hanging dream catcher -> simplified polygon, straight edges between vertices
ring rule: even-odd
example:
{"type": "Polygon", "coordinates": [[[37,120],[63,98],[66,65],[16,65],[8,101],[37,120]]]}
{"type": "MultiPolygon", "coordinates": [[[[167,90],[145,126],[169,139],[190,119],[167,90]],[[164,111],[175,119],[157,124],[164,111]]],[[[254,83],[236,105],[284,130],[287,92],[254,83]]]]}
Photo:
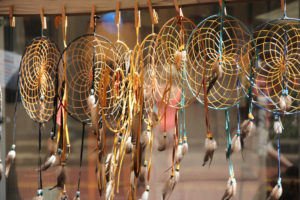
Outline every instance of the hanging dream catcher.
{"type": "Polygon", "coordinates": [[[299,41],[300,37],[300,20],[298,19],[288,18],[286,14],[286,0],[281,0],[281,6],[283,14],[283,18],[272,20],[257,26],[253,34],[254,40],[256,44],[259,61],[258,67],[256,69],[257,77],[254,85],[254,89],[256,93],[255,104],[259,107],[274,114],[274,131],[277,136],[278,166],[278,179],[276,184],[270,194],[270,199],[279,199],[283,192],[281,183],[280,154],[280,135],[283,131],[283,127],[279,115],[289,115],[299,113],[300,103],[300,95],[299,91],[300,87],[300,64],[299,57],[300,45],[299,41]]]}

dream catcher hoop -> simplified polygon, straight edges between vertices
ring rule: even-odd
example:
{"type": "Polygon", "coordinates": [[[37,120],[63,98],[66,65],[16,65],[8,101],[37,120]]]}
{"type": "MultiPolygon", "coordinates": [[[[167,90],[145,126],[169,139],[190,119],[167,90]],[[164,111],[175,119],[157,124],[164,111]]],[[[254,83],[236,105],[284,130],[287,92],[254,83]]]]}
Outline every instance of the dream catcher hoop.
{"type": "Polygon", "coordinates": [[[286,0],[281,0],[281,7],[283,14],[283,18],[281,18],[269,21],[260,25],[255,28],[253,35],[257,48],[257,52],[259,60],[259,64],[256,70],[257,77],[254,86],[257,98],[254,102],[258,107],[274,114],[274,132],[277,136],[278,168],[278,178],[277,183],[272,190],[269,199],[278,199],[281,197],[283,190],[281,183],[280,154],[280,135],[283,131],[283,127],[279,115],[290,115],[299,113],[300,103],[299,83],[300,79],[300,64],[299,57],[300,45],[299,41],[300,37],[300,20],[298,19],[288,18],[286,14],[286,0]],[[263,101],[259,96],[263,97],[263,101]]]}
{"type": "MultiPolygon", "coordinates": [[[[212,160],[214,151],[217,147],[216,142],[213,138],[210,130],[209,113],[208,108],[219,110],[225,110],[226,122],[225,126],[227,141],[227,153],[226,155],[229,160],[229,177],[226,190],[223,199],[232,197],[236,188],[236,181],[234,176],[233,165],[231,157],[232,153],[241,149],[241,140],[239,124],[239,113],[238,116],[238,127],[237,132],[231,141],[229,122],[229,114],[228,109],[236,105],[239,110],[239,102],[249,93],[250,107],[249,111],[252,117],[252,106],[251,102],[252,82],[254,75],[252,68],[255,63],[255,45],[252,41],[252,37],[251,33],[245,25],[236,18],[229,15],[226,12],[225,2],[220,0],[220,10],[219,14],[211,16],[200,22],[191,35],[187,47],[187,52],[194,67],[192,71],[187,71],[187,79],[189,88],[194,95],[200,86],[204,88],[197,97],[198,101],[204,104],[206,116],[206,127],[207,131],[206,135],[205,144],[206,153],[205,153],[203,165],[212,160]],[[250,82],[246,78],[247,73],[250,77],[250,82]],[[200,42],[204,45],[199,45],[200,42]]],[[[253,118],[250,119],[241,126],[253,126],[252,122],[253,118]]]]}
{"type": "Polygon", "coordinates": [[[83,123],[91,123],[91,118],[88,103],[88,99],[92,90],[94,90],[94,95],[97,102],[98,96],[100,79],[103,65],[104,65],[105,54],[111,46],[110,42],[102,36],[94,34],[88,34],[79,37],[72,41],[63,52],[59,64],[59,98],[62,100],[64,92],[66,92],[67,100],[63,105],[71,117],[83,123]],[[66,86],[67,91],[64,90],[66,86]]]}
{"type": "MultiPolygon", "coordinates": [[[[36,199],[42,198],[43,194],[42,185],[42,174],[41,151],[41,143],[42,125],[51,119],[55,111],[55,104],[57,96],[57,64],[59,60],[60,53],[55,43],[48,38],[43,36],[43,30],[45,27],[42,22],[42,37],[34,38],[26,48],[21,60],[18,81],[19,82],[18,86],[20,90],[21,100],[26,111],[32,120],[39,123],[39,154],[38,189],[36,199]]],[[[12,162],[15,156],[15,146],[13,143],[12,150],[8,153],[7,160],[8,161],[12,162]]],[[[14,108],[16,113],[17,104],[14,108]]],[[[43,15],[40,16],[44,21],[43,15]]],[[[15,124],[16,115],[13,123],[15,124]]],[[[11,164],[7,163],[7,167],[11,164]]]]}

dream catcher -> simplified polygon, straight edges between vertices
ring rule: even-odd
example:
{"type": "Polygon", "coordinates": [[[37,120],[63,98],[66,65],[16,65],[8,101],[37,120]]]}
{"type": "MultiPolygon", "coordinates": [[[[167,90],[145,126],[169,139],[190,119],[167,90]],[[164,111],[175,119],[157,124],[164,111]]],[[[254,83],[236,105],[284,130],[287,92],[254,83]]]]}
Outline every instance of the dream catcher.
{"type": "MultiPolygon", "coordinates": [[[[42,180],[41,148],[41,144],[42,126],[52,118],[55,111],[54,105],[56,96],[57,68],[57,64],[59,60],[60,53],[55,43],[43,35],[43,31],[46,27],[45,20],[41,8],[42,32],[42,37],[34,38],[27,46],[21,60],[18,81],[18,85],[20,92],[22,103],[26,111],[30,118],[39,124],[39,156],[38,163],[39,167],[38,174],[39,179],[38,184],[38,191],[35,199],[43,199],[42,180]]],[[[15,108],[14,126],[13,135],[13,141],[12,150],[8,152],[6,168],[6,175],[8,175],[10,167],[16,155],[15,150],[15,134],[16,114],[17,102],[15,108]]],[[[18,97],[18,91],[17,93],[16,100],[18,97]]]]}
{"type": "Polygon", "coordinates": [[[136,46],[135,51],[134,62],[135,72],[139,77],[141,84],[141,89],[139,89],[143,91],[143,105],[140,105],[140,114],[142,114],[141,123],[144,124],[140,137],[139,142],[141,146],[140,149],[141,153],[141,167],[139,176],[139,180],[141,183],[145,183],[145,190],[141,197],[142,200],[147,200],[149,196],[150,184],[151,159],[153,140],[153,127],[158,123],[157,114],[153,111],[154,105],[154,97],[153,99],[154,91],[153,79],[154,63],[154,47],[157,35],[154,32],[154,25],[158,23],[158,19],[157,14],[152,7],[151,1],[147,1],[151,18],[152,26],[152,33],[146,36],[140,45],[136,46]]]}
{"type": "Polygon", "coordinates": [[[281,5],[283,13],[283,18],[281,18],[269,21],[255,28],[253,35],[257,48],[259,60],[259,64],[256,70],[257,76],[254,88],[257,93],[257,96],[263,97],[264,101],[258,99],[263,99],[259,98],[255,99],[255,104],[259,107],[274,114],[275,115],[274,124],[274,131],[277,135],[278,139],[277,143],[278,157],[278,180],[270,195],[270,199],[279,199],[282,193],[280,170],[280,134],[282,133],[283,129],[279,115],[286,115],[297,114],[299,111],[299,103],[300,99],[299,88],[300,75],[299,68],[300,70],[299,52],[300,46],[299,42],[300,36],[300,20],[286,17],[286,2],[282,0],[281,5]]]}
{"type": "Polygon", "coordinates": [[[223,199],[229,199],[236,193],[236,182],[234,176],[231,154],[241,149],[241,137],[246,137],[253,129],[252,105],[251,100],[253,75],[252,67],[255,63],[255,46],[251,41],[251,34],[244,24],[237,19],[231,16],[226,14],[225,2],[220,1],[220,13],[207,18],[198,24],[198,26],[191,35],[187,47],[187,53],[189,56],[193,67],[192,70],[187,70],[187,80],[189,88],[195,96],[200,87],[204,87],[197,96],[198,101],[204,104],[206,116],[206,125],[207,131],[205,143],[206,154],[204,158],[203,165],[212,160],[214,152],[217,146],[216,142],[213,138],[210,128],[209,115],[209,108],[217,110],[225,110],[226,120],[227,150],[226,154],[229,161],[229,172],[230,176],[223,199]],[[249,113],[249,119],[242,123],[242,128],[245,136],[241,136],[239,121],[239,111],[238,114],[238,128],[236,134],[231,142],[229,123],[229,114],[228,109],[236,105],[239,107],[239,103],[245,96],[248,91],[250,104],[249,113]],[[246,74],[250,75],[249,81],[245,78],[246,74]],[[248,51],[253,47],[254,51],[248,51]]]}
{"type": "Polygon", "coordinates": [[[155,106],[158,111],[158,116],[160,123],[160,130],[162,134],[159,135],[159,143],[158,150],[161,151],[165,150],[168,143],[168,135],[173,135],[174,140],[172,158],[171,175],[169,179],[167,180],[162,192],[162,198],[165,199],[169,197],[178,181],[179,177],[179,164],[188,148],[185,130],[185,108],[191,104],[196,98],[188,88],[186,72],[191,70],[192,66],[186,51],[186,46],[189,36],[196,26],[191,20],[183,16],[182,10],[178,7],[178,2],[174,0],[175,7],[177,12],[177,16],[167,21],[162,27],[156,38],[153,54],[154,63],[152,72],[153,97],[154,98],[155,106]],[[178,110],[180,109],[181,118],[179,122],[178,110]],[[178,124],[180,124],[180,128],[179,130],[178,124]]]}
{"type": "Polygon", "coordinates": [[[130,132],[131,134],[130,128],[131,126],[129,110],[129,100],[130,86],[128,78],[130,71],[130,50],[124,42],[120,40],[119,25],[120,27],[120,10],[119,12],[120,2],[117,2],[116,6],[115,23],[117,26],[117,40],[105,51],[104,64],[102,69],[103,73],[100,74],[101,80],[99,90],[101,94],[99,101],[101,106],[102,120],[104,122],[98,143],[98,150],[99,154],[98,163],[98,172],[97,172],[100,195],[102,195],[102,191],[105,191],[105,199],[113,199],[115,190],[119,192],[119,179],[122,165],[125,153],[130,153],[133,147],[130,132]],[[108,154],[107,151],[105,141],[105,127],[107,128],[115,134],[112,151],[108,154]]]}
{"type": "MultiPolygon", "coordinates": [[[[95,34],[96,18],[98,17],[94,15],[94,8],[93,6],[91,25],[94,30],[94,34],[84,35],[72,41],[65,49],[60,59],[59,66],[59,96],[61,100],[61,108],[66,110],[70,116],[82,123],[82,139],[84,138],[85,126],[86,124],[91,123],[92,129],[95,135],[99,136],[99,129],[98,125],[100,109],[101,109],[98,102],[99,98],[99,85],[106,52],[111,47],[111,43],[103,37],[95,34]]],[[[65,143],[64,139],[66,134],[68,141],[68,133],[65,129],[64,126],[66,122],[64,112],[62,109],[58,114],[61,121],[58,135],[58,140],[63,148],[65,143]],[[60,134],[64,134],[60,138],[60,134]]],[[[80,192],[79,184],[80,180],[80,173],[79,176],[78,187],[76,197],[79,200],[80,192]]],[[[82,140],[81,153],[83,148],[83,142],[82,140]]],[[[82,162],[82,155],[80,161],[80,167],[82,162]]]]}

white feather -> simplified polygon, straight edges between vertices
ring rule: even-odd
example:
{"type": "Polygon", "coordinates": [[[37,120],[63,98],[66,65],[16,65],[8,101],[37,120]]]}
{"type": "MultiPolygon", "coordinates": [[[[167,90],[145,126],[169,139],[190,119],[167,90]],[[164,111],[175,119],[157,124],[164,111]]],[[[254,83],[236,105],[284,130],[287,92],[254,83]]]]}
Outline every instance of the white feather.
{"type": "Polygon", "coordinates": [[[9,174],[10,168],[12,164],[13,163],[16,156],[16,151],[14,150],[10,150],[8,153],[7,157],[6,158],[6,170],[5,174],[6,178],[7,178],[9,174]]]}
{"type": "Polygon", "coordinates": [[[276,133],[277,134],[281,134],[283,130],[283,128],[282,124],[280,120],[276,121],[275,121],[273,126],[275,134],[276,133]]]}
{"type": "Polygon", "coordinates": [[[240,135],[237,134],[233,137],[231,147],[232,153],[235,153],[240,151],[241,149],[241,140],[240,135]]]}
{"type": "Polygon", "coordinates": [[[215,151],[217,147],[217,143],[216,143],[215,139],[206,138],[205,141],[205,149],[208,151],[215,151]]]}
{"type": "Polygon", "coordinates": [[[106,200],[110,200],[110,199],[112,195],[112,181],[109,181],[107,184],[106,188],[105,197],[106,200]]]}
{"type": "Polygon", "coordinates": [[[146,190],[144,191],[140,200],[148,200],[149,196],[149,193],[150,187],[148,184],[146,187],[146,190]]]}
{"type": "Polygon", "coordinates": [[[177,150],[175,156],[175,161],[177,162],[181,162],[181,161],[183,157],[183,145],[181,144],[179,144],[177,148],[177,150]]]}
{"type": "Polygon", "coordinates": [[[232,198],[232,197],[236,195],[236,180],[233,178],[229,178],[227,182],[227,184],[225,192],[222,198],[222,200],[228,200],[232,198]]]}
{"type": "Polygon", "coordinates": [[[95,96],[94,95],[90,95],[88,98],[88,99],[87,103],[90,110],[92,109],[96,102],[95,96]]]}
{"type": "Polygon", "coordinates": [[[135,176],[134,171],[131,171],[130,179],[130,183],[132,188],[135,188],[135,176]]]}
{"type": "Polygon", "coordinates": [[[242,131],[247,134],[245,135],[247,136],[252,136],[250,135],[254,134],[256,128],[254,122],[248,119],[244,121],[243,122],[241,126],[242,131]]]}
{"type": "Polygon", "coordinates": [[[281,110],[286,111],[291,107],[292,101],[291,96],[289,96],[289,95],[285,96],[284,95],[280,97],[279,104],[281,110]]]}
{"type": "Polygon", "coordinates": [[[184,156],[188,151],[188,145],[187,141],[184,140],[183,144],[182,153],[184,156]]]}

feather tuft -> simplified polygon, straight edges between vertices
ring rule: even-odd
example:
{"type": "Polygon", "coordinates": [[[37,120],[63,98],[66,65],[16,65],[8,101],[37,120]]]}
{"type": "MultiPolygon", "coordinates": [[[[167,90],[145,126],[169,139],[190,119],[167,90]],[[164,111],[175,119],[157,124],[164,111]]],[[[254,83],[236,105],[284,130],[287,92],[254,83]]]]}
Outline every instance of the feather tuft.
{"type": "Polygon", "coordinates": [[[158,151],[164,151],[166,149],[167,143],[167,136],[165,131],[163,134],[163,137],[160,137],[159,140],[158,151]]]}
{"type": "Polygon", "coordinates": [[[9,151],[6,158],[6,170],[5,174],[6,178],[8,177],[10,170],[11,166],[13,163],[15,159],[16,155],[16,150],[15,152],[14,147],[11,148],[13,149],[9,151]]]}
{"type": "Polygon", "coordinates": [[[53,166],[54,166],[55,162],[56,164],[57,157],[56,159],[57,156],[53,154],[52,156],[51,154],[51,156],[47,158],[46,162],[42,165],[41,169],[43,170],[41,171],[44,171],[53,166]]]}
{"type": "Polygon", "coordinates": [[[214,139],[211,137],[207,137],[205,140],[205,146],[206,152],[204,158],[202,167],[203,165],[204,167],[209,160],[209,166],[211,163],[213,158],[214,152],[215,151],[217,147],[217,143],[216,143],[215,139],[214,139]]]}
{"type": "Polygon", "coordinates": [[[179,176],[175,177],[174,175],[174,171],[172,171],[172,173],[170,177],[165,184],[162,191],[162,200],[166,200],[168,196],[170,196],[174,189],[178,181],[179,176]]]}
{"type": "Polygon", "coordinates": [[[175,56],[175,62],[177,69],[181,68],[181,66],[182,62],[186,61],[187,57],[186,51],[182,50],[177,50],[175,53],[174,58],[175,56]]]}
{"type": "Polygon", "coordinates": [[[281,134],[283,130],[283,126],[279,116],[275,116],[275,119],[273,127],[274,128],[274,132],[277,134],[281,134]]]}
{"type": "Polygon", "coordinates": [[[252,120],[248,119],[244,121],[243,122],[241,126],[241,128],[242,132],[246,135],[246,137],[253,135],[251,134],[254,134],[256,128],[255,125],[252,120]]]}
{"type": "Polygon", "coordinates": [[[109,181],[107,184],[105,195],[105,199],[108,200],[110,200],[112,196],[112,191],[113,193],[112,188],[112,181],[109,181]]]}
{"type": "Polygon", "coordinates": [[[268,199],[269,200],[277,200],[281,197],[282,193],[283,192],[281,183],[277,184],[279,183],[277,183],[272,190],[272,191],[268,199]]]}
{"type": "Polygon", "coordinates": [[[175,156],[175,161],[177,162],[181,162],[181,161],[183,157],[183,146],[182,142],[178,144],[175,156]]]}
{"type": "Polygon", "coordinates": [[[126,149],[126,154],[130,154],[131,153],[133,149],[133,145],[131,141],[131,136],[129,136],[126,141],[125,147],[126,149]]]}
{"type": "Polygon", "coordinates": [[[150,186],[148,185],[147,184],[146,189],[143,193],[140,200],[148,200],[149,196],[149,194],[150,186]]]}
{"type": "Polygon", "coordinates": [[[279,100],[279,105],[281,110],[285,112],[290,108],[292,104],[292,100],[290,95],[282,95],[279,100]]]}
{"type": "Polygon", "coordinates": [[[144,161],[144,163],[142,167],[141,168],[140,175],[139,173],[139,178],[140,182],[143,182],[141,183],[145,182],[146,177],[148,169],[147,165],[147,161],[144,161]]]}
{"type": "Polygon", "coordinates": [[[227,182],[227,184],[225,192],[222,198],[222,200],[228,200],[232,198],[232,197],[236,195],[236,182],[235,178],[230,177],[227,182]]]}
{"type": "Polygon", "coordinates": [[[188,151],[188,146],[187,139],[188,138],[184,137],[182,150],[182,154],[185,155],[188,151]]]}
{"type": "Polygon", "coordinates": [[[231,147],[232,153],[235,153],[240,151],[241,149],[241,139],[239,131],[233,138],[232,141],[231,147]]]}

